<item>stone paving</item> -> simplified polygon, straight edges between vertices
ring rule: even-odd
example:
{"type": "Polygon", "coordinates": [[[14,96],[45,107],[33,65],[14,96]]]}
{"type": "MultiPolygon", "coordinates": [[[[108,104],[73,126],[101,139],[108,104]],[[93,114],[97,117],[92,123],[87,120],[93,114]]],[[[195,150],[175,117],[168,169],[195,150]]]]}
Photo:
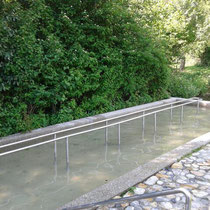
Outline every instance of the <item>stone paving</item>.
{"type": "MultiPolygon", "coordinates": [[[[187,189],[192,195],[192,210],[210,210],[210,143],[200,150],[184,158],[171,166],[160,171],[143,182],[138,184],[125,194],[122,196],[117,196],[114,198],[126,197],[131,196],[135,194],[144,194],[144,193],[161,191],[169,189],[179,188],[181,187],[187,189]]],[[[185,209],[185,198],[183,194],[177,194],[175,195],[170,195],[162,197],[158,197],[153,199],[146,199],[138,201],[134,201],[130,203],[119,204],[114,207],[110,208],[106,207],[101,207],[97,209],[122,210],[122,209],[129,210],[151,210],[168,209],[181,210],[185,209]]]]}

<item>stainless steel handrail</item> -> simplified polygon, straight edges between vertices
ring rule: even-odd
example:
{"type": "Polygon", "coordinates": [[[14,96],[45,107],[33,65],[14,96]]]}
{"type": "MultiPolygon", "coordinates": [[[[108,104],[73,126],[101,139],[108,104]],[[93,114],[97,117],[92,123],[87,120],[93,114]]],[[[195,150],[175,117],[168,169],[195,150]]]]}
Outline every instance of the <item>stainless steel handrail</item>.
{"type": "MultiPolygon", "coordinates": [[[[199,102],[199,100],[198,98],[195,102],[194,100],[183,104],[174,106],[172,107],[166,108],[159,110],[155,111],[145,114],[135,117],[125,120],[103,126],[102,126],[84,131],[79,132],[72,134],[71,134],[57,138],[54,138],[46,141],[31,145],[20,148],[5,152],[1,153],[0,152],[0,156],[2,156],[16,152],[27,149],[45,144],[52,142],[58,141],[59,140],[68,138],[74,136],[90,132],[95,131],[101,129],[107,128],[112,126],[120,124],[137,119],[160,112],[168,110],[186,105],[197,102],[199,102]]],[[[3,148],[15,145],[22,143],[27,142],[34,140],[34,137],[33,139],[28,139],[21,141],[16,142],[4,145],[1,146],[0,149],[3,148]]],[[[109,121],[112,119],[107,119],[103,121],[105,122],[109,121]]],[[[41,137],[36,137],[35,139],[39,139],[41,137]]],[[[156,109],[158,107],[153,107],[153,109],[156,109]]],[[[133,113],[129,114],[132,115],[133,113]]],[[[77,129],[77,126],[76,128],[73,129],[77,129]]],[[[141,113],[143,111],[142,109],[141,113]]],[[[98,123],[100,123],[99,121],[98,123]]],[[[48,136],[47,134],[46,136],[48,136]]]]}
{"type": "MultiPolygon", "coordinates": [[[[38,139],[52,135],[53,135],[65,132],[72,130],[78,129],[84,127],[90,126],[96,124],[98,124],[104,122],[113,120],[135,114],[147,111],[154,109],[157,109],[162,107],[171,105],[183,102],[183,101],[187,101],[191,100],[192,101],[191,103],[199,102],[197,101],[200,99],[194,99],[195,97],[187,99],[183,99],[180,101],[178,101],[161,105],[159,106],[149,108],[142,110],[140,110],[133,112],[118,116],[107,119],[105,119],[90,123],[83,125],[78,126],[66,129],[65,129],[58,131],[49,133],[26,139],[25,139],[21,141],[11,143],[2,145],[0,145],[0,149],[6,147],[22,143],[30,141],[37,139],[38,139]]],[[[174,108],[176,107],[172,107],[170,108],[174,108]]]]}
{"type": "Polygon", "coordinates": [[[191,208],[191,194],[186,189],[182,188],[177,188],[179,189],[175,189],[158,192],[154,192],[140,195],[136,195],[128,197],[117,199],[112,199],[100,202],[93,203],[82,205],[70,207],[65,207],[61,209],[64,210],[76,210],[92,208],[96,208],[102,206],[106,206],[112,204],[121,204],[126,202],[130,202],[143,199],[154,198],[160,196],[170,195],[174,194],[183,193],[186,198],[185,206],[185,210],[190,210],[191,208]]]}

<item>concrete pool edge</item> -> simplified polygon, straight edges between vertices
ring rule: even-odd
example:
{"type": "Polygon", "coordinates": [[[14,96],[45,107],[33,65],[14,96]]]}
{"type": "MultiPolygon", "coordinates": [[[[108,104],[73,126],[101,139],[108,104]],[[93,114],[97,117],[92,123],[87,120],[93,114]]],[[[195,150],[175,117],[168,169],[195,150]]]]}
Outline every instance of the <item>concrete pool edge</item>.
{"type": "MultiPolygon", "coordinates": [[[[161,105],[178,101],[185,99],[183,98],[175,97],[171,97],[171,98],[158,101],[140,105],[123,109],[105,113],[76,120],[70,121],[63,123],[53,125],[42,128],[40,128],[30,131],[26,133],[19,133],[0,138],[0,146],[15,142],[16,142],[30,138],[36,137],[40,135],[44,135],[48,133],[61,131],[62,130],[71,128],[89,123],[96,122],[100,120],[107,119],[125,114],[130,113],[148,108],[152,108],[161,105]]],[[[200,107],[203,107],[210,108],[210,101],[200,101],[200,107]]]]}
{"type": "Polygon", "coordinates": [[[140,105],[123,109],[110,112],[104,113],[97,115],[79,119],[70,121],[63,123],[53,125],[42,128],[39,128],[26,133],[19,133],[0,138],[0,145],[5,145],[9,143],[16,142],[30,138],[37,137],[37,136],[59,131],[66,129],[72,128],[78,126],[83,125],[105,119],[108,119],[112,117],[119,116],[123,114],[131,113],[140,110],[148,108],[150,108],[165,104],[174,102],[178,100],[181,100],[181,98],[168,98],[170,99],[166,99],[158,101],[140,105]]]}
{"type": "Polygon", "coordinates": [[[94,190],[89,192],[57,209],[67,209],[73,206],[80,205],[88,203],[97,202],[109,199],[115,196],[120,194],[129,188],[143,181],[149,177],[153,175],[164,168],[169,166],[184,156],[205,145],[210,143],[210,132],[209,132],[190,141],[185,144],[174,149],[154,159],[147,163],[142,165],[131,171],[99,187],[94,190]]]}
{"type": "MultiPolygon", "coordinates": [[[[210,107],[210,101],[207,101],[200,99],[199,103],[200,105],[200,107],[204,107],[209,109],[210,107]]],[[[183,100],[184,98],[175,97],[171,97],[177,100],[178,101],[179,100],[183,100]]],[[[190,104],[195,106],[196,105],[197,107],[197,104],[190,104]]]]}
{"type": "MultiPolygon", "coordinates": [[[[62,130],[71,128],[89,123],[96,122],[100,120],[107,119],[125,114],[130,113],[148,108],[154,108],[157,106],[165,104],[183,100],[184,98],[175,97],[171,97],[171,98],[158,101],[140,105],[123,109],[105,113],[80,119],[54,125],[36,129],[26,133],[19,133],[0,138],[0,146],[15,142],[16,142],[30,138],[36,137],[40,135],[44,135],[48,133],[61,131],[62,130]]],[[[203,107],[210,108],[210,101],[200,101],[200,107],[203,107]]]]}

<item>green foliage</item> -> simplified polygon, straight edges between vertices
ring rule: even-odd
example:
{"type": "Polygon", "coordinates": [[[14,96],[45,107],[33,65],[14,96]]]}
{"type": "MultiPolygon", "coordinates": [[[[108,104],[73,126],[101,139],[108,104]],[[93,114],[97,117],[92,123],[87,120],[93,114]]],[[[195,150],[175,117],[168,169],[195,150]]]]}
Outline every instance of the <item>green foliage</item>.
{"type": "Polygon", "coordinates": [[[1,136],[32,129],[96,114],[152,101],[167,97],[168,64],[162,49],[156,42],[152,41],[146,30],[136,22],[136,16],[131,13],[128,1],[90,0],[79,1],[75,0],[68,1],[60,0],[30,0],[26,1],[18,0],[2,1],[0,8],[0,100],[1,120],[0,124],[1,136]]]}
{"type": "Polygon", "coordinates": [[[174,75],[171,79],[171,81],[169,87],[169,91],[172,97],[173,96],[187,98],[193,97],[194,96],[198,96],[200,94],[201,90],[199,86],[200,85],[196,83],[198,82],[194,82],[192,78],[189,80],[184,77],[178,76],[179,75],[174,75]]]}
{"type": "Polygon", "coordinates": [[[210,47],[206,47],[200,58],[201,60],[201,65],[206,66],[210,66],[210,47]]]}
{"type": "Polygon", "coordinates": [[[120,197],[122,197],[127,193],[134,194],[134,190],[137,188],[134,186],[127,189],[127,190],[120,194],[120,197]]]}
{"type": "Polygon", "coordinates": [[[40,125],[43,127],[49,125],[49,116],[43,113],[31,114],[29,115],[27,112],[27,108],[26,104],[20,104],[16,105],[7,103],[7,104],[2,105],[1,103],[0,106],[0,136],[5,136],[14,133],[26,131],[40,127],[40,125]]]}
{"type": "Polygon", "coordinates": [[[210,75],[210,69],[201,67],[187,67],[184,72],[173,72],[171,75],[168,89],[172,97],[173,96],[187,98],[193,97],[196,96],[202,96],[208,91],[209,85],[210,84],[208,80],[210,75]]]}
{"type": "Polygon", "coordinates": [[[191,53],[193,55],[197,54],[198,55],[202,52],[204,47],[209,41],[210,30],[209,26],[210,10],[210,2],[206,0],[173,0],[169,1],[165,0],[131,0],[131,5],[132,11],[137,14],[138,20],[143,27],[148,29],[155,39],[165,44],[161,47],[165,46],[165,50],[168,56],[172,63],[177,62],[181,58],[187,53],[191,53]]]}

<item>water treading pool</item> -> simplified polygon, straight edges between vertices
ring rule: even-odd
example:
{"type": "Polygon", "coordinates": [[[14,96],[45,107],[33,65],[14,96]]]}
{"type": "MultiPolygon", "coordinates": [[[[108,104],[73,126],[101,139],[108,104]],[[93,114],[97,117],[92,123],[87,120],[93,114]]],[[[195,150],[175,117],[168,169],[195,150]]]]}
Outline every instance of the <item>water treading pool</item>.
{"type": "Polygon", "coordinates": [[[157,114],[157,127],[155,133],[154,124],[154,115],[145,117],[145,125],[143,130],[143,122],[142,118],[121,124],[120,143],[118,137],[118,125],[108,128],[107,144],[104,139],[105,130],[103,129],[80,135],[69,138],[69,165],[66,165],[66,140],[61,140],[57,142],[57,159],[54,158],[54,142],[19,152],[0,157],[0,209],[6,210],[11,209],[31,210],[44,209],[55,209],[107,182],[116,178],[155,158],[209,131],[210,110],[201,107],[198,115],[196,107],[190,106],[184,106],[184,113],[182,121],[180,116],[181,108],[177,108],[173,109],[173,115],[171,119],[169,110],[157,114]]]}

